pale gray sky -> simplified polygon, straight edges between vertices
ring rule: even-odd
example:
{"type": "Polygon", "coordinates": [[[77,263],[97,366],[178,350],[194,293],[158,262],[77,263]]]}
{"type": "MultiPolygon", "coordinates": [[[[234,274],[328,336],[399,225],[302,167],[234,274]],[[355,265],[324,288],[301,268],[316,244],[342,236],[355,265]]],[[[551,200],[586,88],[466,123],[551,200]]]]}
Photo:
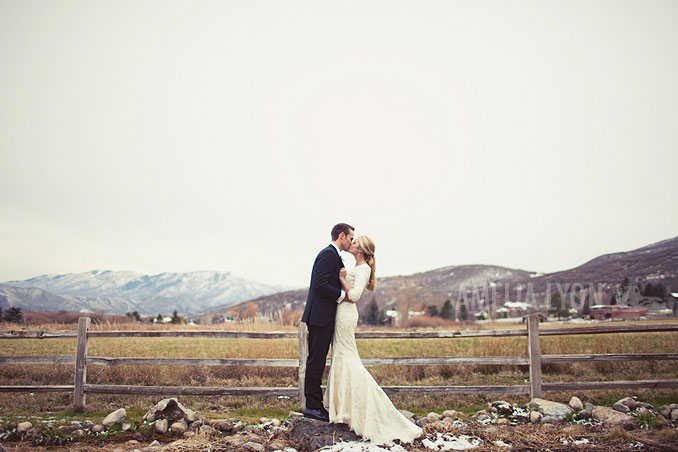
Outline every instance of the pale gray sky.
{"type": "Polygon", "coordinates": [[[376,240],[379,275],[407,274],[449,265],[484,263],[547,272],[568,269],[600,254],[631,249],[678,235],[678,51],[678,1],[359,1],[355,2],[231,1],[0,1],[0,281],[96,269],[132,270],[150,273],[215,269],[291,286],[306,286],[316,252],[328,243],[332,224],[345,220],[376,240]]]}

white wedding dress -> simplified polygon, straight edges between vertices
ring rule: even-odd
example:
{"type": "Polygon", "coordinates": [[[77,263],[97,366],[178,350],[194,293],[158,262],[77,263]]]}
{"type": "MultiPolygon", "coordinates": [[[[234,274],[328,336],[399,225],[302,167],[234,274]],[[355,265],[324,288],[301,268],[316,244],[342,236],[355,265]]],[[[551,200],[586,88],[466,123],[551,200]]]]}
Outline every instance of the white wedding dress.
{"type": "MultiPolygon", "coordinates": [[[[421,434],[421,428],[411,422],[395,408],[389,398],[362,364],[357,348],[354,334],[359,315],[355,302],[342,302],[337,307],[336,320],[332,346],[332,357],[324,403],[328,410],[330,423],[346,423],[354,431],[365,439],[380,444],[398,439],[404,442],[410,442],[421,434]]],[[[370,277],[371,269],[368,264],[362,264],[348,271],[346,277],[348,283],[352,288],[345,296],[350,299],[358,301],[370,277]]]]}

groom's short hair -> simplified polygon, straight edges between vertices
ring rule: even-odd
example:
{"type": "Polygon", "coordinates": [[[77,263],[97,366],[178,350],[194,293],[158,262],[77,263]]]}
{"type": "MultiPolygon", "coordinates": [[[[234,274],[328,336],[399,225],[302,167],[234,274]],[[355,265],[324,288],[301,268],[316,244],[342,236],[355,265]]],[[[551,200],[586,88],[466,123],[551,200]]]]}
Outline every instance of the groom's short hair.
{"type": "Polygon", "coordinates": [[[340,223],[335,225],[332,229],[331,233],[331,237],[333,241],[337,240],[342,232],[346,235],[348,235],[350,231],[354,231],[356,229],[355,228],[345,223],[340,223]]]}

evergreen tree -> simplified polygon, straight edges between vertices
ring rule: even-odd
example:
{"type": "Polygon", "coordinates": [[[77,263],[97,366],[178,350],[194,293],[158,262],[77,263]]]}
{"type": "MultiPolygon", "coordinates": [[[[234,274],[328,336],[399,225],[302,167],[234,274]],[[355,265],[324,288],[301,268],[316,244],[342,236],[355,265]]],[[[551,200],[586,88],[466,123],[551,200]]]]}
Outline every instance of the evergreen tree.
{"type": "Polygon", "coordinates": [[[468,319],[468,314],[467,307],[466,307],[464,299],[461,299],[460,302],[460,320],[464,321],[468,319]]]}
{"type": "Polygon", "coordinates": [[[664,302],[665,302],[668,296],[668,291],[664,285],[658,282],[655,286],[654,295],[652,295],[658,297],[664,302]]]}
{"type": "Polygon", "coordinates": [[[436,305],[431,305],[427,307],[428,311],[428,315],[431,317],[441,316],[436,305]]]}
{"type": "Polygon", "coordinates": [[[563,310],[562,303],[563,305],[562,298],[559,291],[557,291],[552,294],[550,301],[550,307],[549,312],[555,314],[560,320],[561,314],[563,310]]]}
{"type": "Polygon", "coordinates": [[[141,322],[141,318],[139,312],[137,311],[133,311],[132,314],[133,319],[138,322],[141,322]]]}
{"type": "Polygon", "coordinates": [[[379,313],[379,308],[375,297],[373,297],[368,310],[366,322],[371,325],[378,325],[380,320],[379,313]]]}
{"type": "Polygon", "coordinates": [[[3,320],[3,310],[1,305],[0,307],[0,322],[4,321],[3,320]]]}
{"type": "Polygon", "coordinates": [[[159,313],[157,317],[156,318],[157,323],[163,323],[163,318],[162,314],[159,313]]]}
{"type": "Polygon", "coordinates": [[[444,319],[451,319],[453,316],[453,308],[450,299],[446,300],[441,310],[439,315],[444,319]]]}
{"type": "Polygon", "coordinates": [[[641,295],[648,297],[656,296],[655,295],[655,291],[654,287],[651,282],[648,282],[645,286],[641,292],[641,295]]]}
{"type": "Polygon", "coordinates": [[[171,323],[175,324],[177,323],[181,323],[181,320],[176,309],[173,312],[171,319],[171,323]]]}
{"type": "Polygon", "coordinates": [[[612,294],[610,302],[610,305],[617,305],[617,301],[616,294],[612,294]]]}
{"type": "Polygon", "coordinates": [[[17,307],[11,307],[3,314],[4,321],[11,323],[23,323],[23,313],[21,309],[17,307]]]}
{"type": "Polygon", "coordinates": [[[590,316],[590,307],[591,299],[591,295],[589,292],[586,297],[584,303],[582,311],[582,316],[586,317],[590,316]]]}

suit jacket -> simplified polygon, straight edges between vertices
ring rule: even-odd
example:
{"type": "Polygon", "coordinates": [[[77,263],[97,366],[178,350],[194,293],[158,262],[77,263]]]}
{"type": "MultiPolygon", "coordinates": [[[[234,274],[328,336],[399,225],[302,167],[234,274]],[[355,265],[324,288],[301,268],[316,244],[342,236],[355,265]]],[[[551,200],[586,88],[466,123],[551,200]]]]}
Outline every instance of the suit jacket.
{"type": "Polygon", "coordinates": [[[339,272],[344,266],[337,250],[333,245],[329,245],[320,252],[316,258],[313,266],[309,291],[302,319],[303,322],[317,326],[323,327],[331,324],[334,325],[336,315],[337,301],[341,294],[341,284],[339,278],[339,272]]]}

